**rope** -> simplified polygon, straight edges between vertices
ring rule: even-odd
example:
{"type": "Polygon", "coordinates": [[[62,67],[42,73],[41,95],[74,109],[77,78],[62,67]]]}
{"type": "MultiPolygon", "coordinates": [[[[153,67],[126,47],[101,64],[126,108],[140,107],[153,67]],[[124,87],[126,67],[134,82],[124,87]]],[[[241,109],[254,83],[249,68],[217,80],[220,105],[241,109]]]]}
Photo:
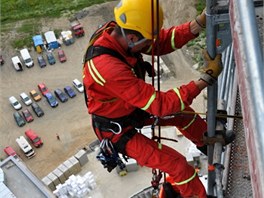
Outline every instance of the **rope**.
{"type": "MultiPolygon", "coordinates": [[[[155,88],[154,81],[154,61],[155,63],[154,54],[154,53],[156,49],[157,57],[157,90],[160,91],[160,58],[159,53],[160,55],[160,50],[159,45],[156,45],[154,49],[154,39],[155,25],[156,25],[157,29],[159,26],[159,0],[156,1],[157,16],[154,16],[154,3],[153,0],[151,2],[151,8],[152,14],[151,18],[152,30],[152,84],[155,88]],[[156,17],[156,20],[157,24],[155,24],[153,23],[155,22],[154,17],[156,17]]],[[[157,190],[159,182],[162,176],[162,173],[159,169],[158,173],[159,171],[158,175],[156,169],[152,169],[153,178],[152,179],[153,193],[152,197],[158,197],[158,192],[157,190]]],[[[152,138],[158,140],[156,141],[160,143],[161,139],[161,128],[162,127],[158,126],[158,136],[155,136],[155,125],[152,129],[152,136],[156,138],[152,138]]],[[[158,30],[155,42],[158,43],[159,41],[159,32],[158,30]]],[[[165,177],[165,172],[164,174],[164,179],[165,177]]],[[[158,122],[158,118],[156,118],[157,120],[158,122]]]]}
{"type": "MultiPolygon", "coordinates": [[[[234,115],[220,114],[216,114],[216,118],[230,118],[239,119],[243,119],[242,115],[234,115]]],[[[207,115],[207,113],[199,112],[186,111],[182,111],[173,115],[186,114],[192,115],[196,114],[199,115],[197,114],[202,115],[207,115]]]]}

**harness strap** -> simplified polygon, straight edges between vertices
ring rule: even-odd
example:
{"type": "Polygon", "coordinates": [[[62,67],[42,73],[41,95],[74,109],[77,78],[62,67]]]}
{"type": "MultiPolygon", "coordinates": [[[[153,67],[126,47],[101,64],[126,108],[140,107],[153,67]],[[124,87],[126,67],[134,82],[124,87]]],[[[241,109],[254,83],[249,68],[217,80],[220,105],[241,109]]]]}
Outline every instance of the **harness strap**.
{"type": "MultiPolygon", "coordinates": [[[[114,133],[113,131],[116,131],[121,130],[116,126],[120,125],[121,129],[131,125],[131,123],[129,121],[128,116],[117,119],[113,119],[111,120],[107,118],[99,116],[93,114],[92,117],[92,119],[94,127],[99,129],[99,131],[109,132],[113,133],[113,135],[118,133],[114,133]],[[114,124],[111,123],[118,123],[118,125],[114,124]]],[[[132,129],[126,132],[124,132],[116,143],[113,143],[114,147],[116,150],[124,155],[126,155],[125,147],[127,143],[137,132],[135,128],[132,128],[132,129]]]]}
{"type": "MultiPolygon", "coordinates": [[[[121,136],[117,142],[113,144],[117,150],[119,152],[125,155],[125,147],[127,143],[137,132],[138,131],[134,128],[142,128],[144,125],[144,121],[149,118],[150,118],[150,114],[140,109],[136,109],[135,111],[130,114],[129,115],[118,118],[111,119],[105,117],[92,114],[92,121],[94,128],[98,128],[100,132],[108,132],[112,133],[113,136],[121,133],[121,136]],[[124,132],[121,131],[128,126],[132,126],[133,128],[128,131],[124,132]]],[[[102,135],[101,133],[101,138],[103,138],[102,135]]]]}
{"type": "MultiPolygon", "coordinates": [[[[129,65],[124,57],[119,53],[118,52],[108,48],[101,46],[96,46],[90,45],[87,50],[84,57],[84,65],[85,67],[85,63],[93,58],[103,54],[108,54],[119,59],[125,63],[129,65]]],[[[85,103],[88,109],[88,94],[87,96],[85,85],[84,87],[84,93],[85,103]]]]}
{"type": "Polygon", "coordinates": [[[128,141],[137,133],[136,129],[132,128],[134,129],[132,129],[124,133],[116,143],[113,143],[113,144],[117,151],[123,154],[124,155],[126,155],[126,150],[125,148],[128,141]]]}
{"type": "Polygon", "coordinates": [[[86,63],[87,61],[92,59],[93,58],[103,54],[108,54],[119,59],[125,63],[129,65],[126,60],[121,54],[114,50],[106,47],[100,46],[96,46],[90,45],[92,46],[89,46],[86,53],[84,59],[86,63]]]}
{"type": "Polygon", "coordinates": [[[131,126],[135,128],[142,128],[146,119],[150,118],[151,115],[148,113],[138,108],[131,113],[129,115],[117,118],[109,118],[92,114],[92,118],[93,122],[95,125],[95,127],[102,131],[107,131],[111,132],[111,130],[107,130],[105,129],[109,129],[109,128],[115,131],[118,130],[118,126],[119,124],[122,129],[130,126],[131,126]],[[116,128],[111,128],[112,126],[116,128]],[[118,123],[118,125],[116,124],[114,123],[118,123]]]}
{"type": "Polygon", "coordinates": [[[122,130],[124,128],[131,126],[131,121],[129,117],[130,116],[126,116],[119,118],[113,119],[105,118],[107,117],[98,116],[94,114],[92,114],[92,119],[95,125],[95,127],[99,129],[100,131],[111,132],[115,131],[116,132],[120,130],[120,126],[122,130]],[[119,124],[114,124],[117,123],[119,124]]]}

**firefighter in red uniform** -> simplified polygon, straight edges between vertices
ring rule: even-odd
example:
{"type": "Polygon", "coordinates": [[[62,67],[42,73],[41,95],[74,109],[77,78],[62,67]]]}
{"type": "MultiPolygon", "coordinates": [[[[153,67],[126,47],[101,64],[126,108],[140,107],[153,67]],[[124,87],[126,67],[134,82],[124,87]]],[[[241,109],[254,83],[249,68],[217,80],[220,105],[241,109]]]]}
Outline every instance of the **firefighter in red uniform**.
{"type": "MultiPolygon", "coordinates": [[[[121,0],[114,10],[116,22],[110,22],[93,35],[88,49],[85,55],[85,61],[83,71],[83,81],[85,88],[86,101],[89,114],[91,114],[93,128],[99,140],[104,141],[104,145],[113,144],[114,149],[136,160],[139,165],[161,170],[169,175],[182,197],[197,197],[202,198],[206,197],[206,192],[193,167],[188,164],[184,156],[167,146],[150,139],[139,133],[134,129],[147,125],[155,124],[161,126],[175,126],[189,139],[199,147],[204,147],[203,136],[207,129],[207,125],[199,115],[187,116],[179,113],[184,110],[193,111],[190,106],[194,98],[206,87],[214,82],[222,70],[220,54],[212,61],[205,51],[205,61],[208,67],[200,79],[189,83],[178,88],[173,88],[165,92],[156,90],[153,86],[144,81],[146,71],[151,75],[151,69],[148,63],[143,60],[141,53],[151,54],[153,48],[156,55],[162,55],[170,53],[184,45],[189,41],[197,37],[205,23],[205,14],[203,13],[194,20],[183,24],[166,29],[162,29],[163,19],[163,12],[161,7],[157,7],[156,0],[146,0],[121,0]],[[154,27],[152,29],[152,15],[156,16],[158,12],[160,21],[153,20],[154,27]],[[170,114],[178,115],[167,118],[170,114]],[[159,54],[156,49],[157,44],[159,48],[159,54]],[[159,39],[156,38],[159,31],[159,39]]],[[[109,172],[116,166],[109,165],[109,172]]]]}

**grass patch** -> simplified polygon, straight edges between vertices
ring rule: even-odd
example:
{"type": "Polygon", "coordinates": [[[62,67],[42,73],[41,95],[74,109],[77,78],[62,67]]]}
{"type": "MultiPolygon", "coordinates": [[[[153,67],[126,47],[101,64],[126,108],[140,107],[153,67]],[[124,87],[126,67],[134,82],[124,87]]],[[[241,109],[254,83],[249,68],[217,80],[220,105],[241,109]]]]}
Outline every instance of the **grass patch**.
{"type": "Polygon", "coordinates": [[[25,37],[11,41],[11,46],[15,49],[21,49],[25,47],[27,48],[31,48],[33,45],[32,36],[25,36],[25,37]]]}
{"type": "Polygon", "coordinates": [[[53,30],[56,37],[57,38],[59,38],[61,36],[61,32],[64,30],[61,29],[55,29],[53,30]]]}
{"type": "Polygon", "coordinates": [[[196,5],[197,13],[201,13],[206,6],[206,0],[196,0],[195,7],[196,5]]]}
{"type": "Polygon", "coordinates": [[[35,18],[49,17],[53,18],[55,17],[59,17],[66,11],[70,11],[75,12],[89,6],[106,2],[112,1],[114,0],[88,0],[90,1],[84,0],[47,0],[43,1],[35,0],[1,0],[1,23],[3,24],[12,22],[20,20],[35,18]]]}
{"type": "Polygon", "coordinates": [[[20,49],[25,47],[29,48],[33,46],[32,36],[40,33],[40,29],[41,27],[37,20],[26,20],[20,26],[16,28],[16,32],[17,32],[19,36],[16,37],[16,39],[11,41],[11,46],[16,49],[20,49]]]}
{"type": "MultiPolygon", "coordinates": [[[[206,47],[206,31],[204,30],[202,30],[197,38],[188,42],[186,46],[187,46],[189,56],[191,57],[194,64],[198,63],[199,66],[198,69],[199,70],[203,63],[203,58],[201,53],[202,49],[205,49],[206,47]]],[[[203,10],[206,6],[206,0],[196,0],[195,5],[198,15],[202,13],[203,10]]]]}
{"type": "Polygon", "coordinates": [[[34,35],[34,34],[38,34],[40,30],[40,25],[37,21],[33,20],[29,20],[31,21],[26,21],[22,23],[21,28],[20,26],[17,30],[18,33],[26,33],[26,34],[28,33],[34,35]]]}

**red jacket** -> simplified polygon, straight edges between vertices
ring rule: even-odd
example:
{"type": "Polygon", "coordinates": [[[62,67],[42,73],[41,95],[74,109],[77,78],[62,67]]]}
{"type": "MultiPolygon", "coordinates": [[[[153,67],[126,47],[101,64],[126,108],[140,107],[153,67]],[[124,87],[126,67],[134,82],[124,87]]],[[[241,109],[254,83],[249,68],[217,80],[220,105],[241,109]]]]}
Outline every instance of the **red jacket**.
{"type": "MultiPolygon", "coordinates": [[[[165,92],[155,90],[153,86],[144,82],[144,80],[137,78],[131,67],[119,59],[108,54],[102,54],[85,63],[83,74],[83,81],[88,99],[88,113],[111,118],[118,118],[129,114],[135,110],[135,108],[140,108],[156,116],[165,116],[183,110],[184,106],[189,106],[194,98],[201,92],[196,85],[192,82],[177,89],[172,89],[165,92]]],[[[160,33],[159,45],[160,55],[163,55],[174,51],[175,49],[180,48],[190,40],[196,37],[198,35],[193,35],[190,31],[190,22],[177,26],[175,26],[168,29],[162,29],[160,33]]],[[[109,35],[112,29],[108,29],[95,41],[94,45],[98,45],[113,49],[125,57],[128,63],[133,66],[137,62],[137,58],[133,57],[127,53],[114,38],[109,35]]]]}

